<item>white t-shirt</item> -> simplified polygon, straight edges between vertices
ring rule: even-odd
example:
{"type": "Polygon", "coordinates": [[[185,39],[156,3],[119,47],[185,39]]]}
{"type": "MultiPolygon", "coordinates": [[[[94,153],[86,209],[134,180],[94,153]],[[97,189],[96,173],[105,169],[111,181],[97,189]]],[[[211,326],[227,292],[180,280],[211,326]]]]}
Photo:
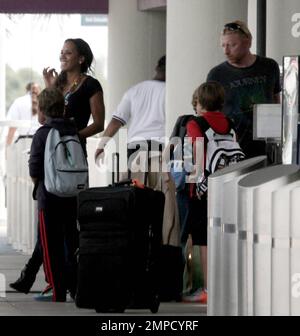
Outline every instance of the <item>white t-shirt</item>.
{"type": "Polygon", "coordinates": [[[165,132],[165,82],[156,80],[147,80],[136,85],[129,89],[124,95],[116,110],[113,114],[113,118],[114,118],[120,121],[124,124],[128,124],[128,133],[127,138],[128,143],[141,140],[155,140],[160,142],[164,142],[165,132]]]}
{"type": "Polygon", "coordinates": [[[31,121],[31,126],[29,127],[18,127],[17,131],[19,136],[20,135],[33,135],[40,126],[41,126],[38,121],[38,117],[37,114],[33,116],[32,113],[32,105],[31,96],[29,93],[25,95],[15,99],[15,100],[10,107],[8,111],[6,119],[9,120],[24,120],[31,121]]]}

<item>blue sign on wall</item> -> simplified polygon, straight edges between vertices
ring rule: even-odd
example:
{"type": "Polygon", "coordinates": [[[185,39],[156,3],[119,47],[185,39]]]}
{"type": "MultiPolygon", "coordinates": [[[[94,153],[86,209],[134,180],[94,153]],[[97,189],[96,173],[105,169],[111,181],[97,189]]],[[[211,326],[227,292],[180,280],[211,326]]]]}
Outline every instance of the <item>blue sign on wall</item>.
{"type": "Polygon", "coordinates": [[[84,26],[106,26],[107,24],[108,18],[107,20],[107,15],[91,14],[87,14],[85,15],[81,15],[81,25],[84,26]]]}

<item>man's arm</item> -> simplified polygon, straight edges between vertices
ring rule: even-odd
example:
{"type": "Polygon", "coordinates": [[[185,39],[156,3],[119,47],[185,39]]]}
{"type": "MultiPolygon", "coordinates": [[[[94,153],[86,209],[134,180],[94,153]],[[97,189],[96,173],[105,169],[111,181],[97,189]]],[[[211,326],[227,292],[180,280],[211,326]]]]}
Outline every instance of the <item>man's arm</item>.
{"type": "MultiPolygon", "coordinates": [[[[9,109],[7,113],[6,120],[16,120],[20,119],[18,111],[19,113],[18,101],[20,101],[16,99],[12,104],[9,109]]],[[[8,146],[12,144],[15,133],[17,129],[16,127],[10,127],[8,131],[7,137],[6,140],[6,146],[8,146]]]]}
{"type": "Polygon", "coordinates": [[[104,150],[104,148],[108,142],[118,131],[123,125],[124,124],[120,121],[114,118],[112,118],[105,130],[98,144],[95,154],[95,160],[97,159],[98,155],[100,155],[104,150]]]}
{"type": "Polygon", "coordinates": [[[16,129],[15,127],[10,127],[7,135],[6,142],[6,146],[12,145],[11,144],[13,140],[16,129]]]}

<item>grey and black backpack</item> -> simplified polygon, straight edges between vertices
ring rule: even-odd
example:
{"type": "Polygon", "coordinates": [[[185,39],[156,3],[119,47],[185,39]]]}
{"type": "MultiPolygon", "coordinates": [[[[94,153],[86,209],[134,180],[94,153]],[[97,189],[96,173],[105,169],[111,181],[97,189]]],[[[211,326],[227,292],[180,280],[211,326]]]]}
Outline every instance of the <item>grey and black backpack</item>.
{"type": "Polygon", "coordinates": [[[71,135],[65,135],[61,136],[58,130],[52,127],[48,134],[46,142],[44,160],[44,169],[45,177],[44,182],[46,190],[51,193],[61,197],[70,197],[77,196],[78,192],[88,187],[88,163],[80,141],[77,134],[71,135]]]}

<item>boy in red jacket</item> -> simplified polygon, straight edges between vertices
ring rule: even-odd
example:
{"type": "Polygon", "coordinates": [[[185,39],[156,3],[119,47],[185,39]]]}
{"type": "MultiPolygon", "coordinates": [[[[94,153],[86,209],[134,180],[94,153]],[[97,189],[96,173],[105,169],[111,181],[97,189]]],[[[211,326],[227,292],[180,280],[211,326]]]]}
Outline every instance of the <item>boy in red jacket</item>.
{"type": "MultiPolygon", "coordinates": [[[[197,193],[196,190],[195,183],[191,183],[190,187],[189,214],[187,222],[192,239],[193,245],[200,246],[201,265],[204,279],[204,288],[196,290],[193,294],[183,298],[183,301],[188,302],[198,302],[206,304],[207,302],[207,193],[201,194],[197,193]]],[[[206,82],[199,86],[199,87],[196,91],[196,102],[197,100],[196,110],[197,116],[204,118],[215,132],[221,134],[227,134],[231,128],[230,124],[226,116],[221,112],[224,104],[224,97],[225,95],[223,87],[217,82],[206,82]]],[[[194,144],[197,138],[203,138],[204,134],[196,121],[192,119],[187,124],[187,134],[194,144]]],[[[204,144],[204,152],[201,158],[197,157],[196,146],[193,146],[193,152],[194,162],[202,164],[205,160],[206,153],[206,149],[204,144]]],[[[198,152],[198,156],[203,153],[198,152]]]]}

